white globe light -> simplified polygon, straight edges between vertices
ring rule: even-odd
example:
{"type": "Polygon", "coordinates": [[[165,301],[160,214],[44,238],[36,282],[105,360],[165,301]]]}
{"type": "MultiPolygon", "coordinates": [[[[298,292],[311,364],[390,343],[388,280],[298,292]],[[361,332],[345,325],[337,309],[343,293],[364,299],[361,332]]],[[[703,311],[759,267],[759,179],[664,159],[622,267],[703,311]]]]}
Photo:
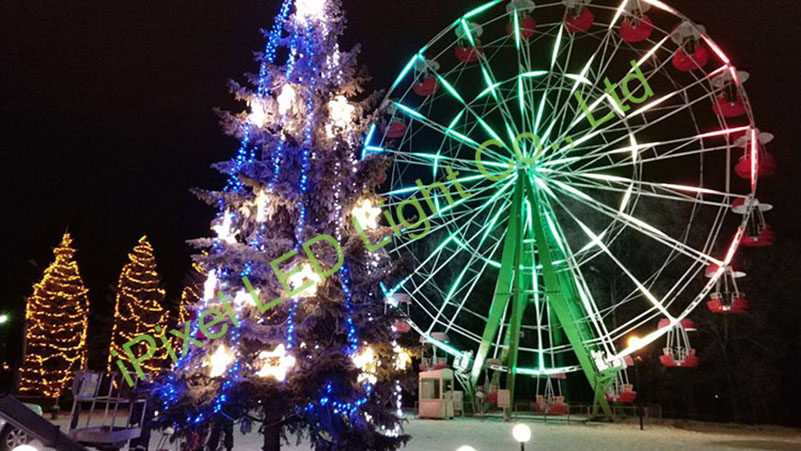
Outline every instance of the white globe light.
{"type": "Polygon", "coordinates": [[[531,438],[531,430],[527,425],[523,424],[518,424],[513,427],[512,433],[515,440],[522,443],[528,442],[531,438]]]}
{"type": "Polygon", "coordinates": [[[455,451],[477,451],[476,449],[470,446],[466,445],[460,447],[455,451]]]}
{"type": "Polygon", "coordinates": [[[38,449],[33,446],[26,444],[15,447],[10,451],[39,451],[38,449]]]}

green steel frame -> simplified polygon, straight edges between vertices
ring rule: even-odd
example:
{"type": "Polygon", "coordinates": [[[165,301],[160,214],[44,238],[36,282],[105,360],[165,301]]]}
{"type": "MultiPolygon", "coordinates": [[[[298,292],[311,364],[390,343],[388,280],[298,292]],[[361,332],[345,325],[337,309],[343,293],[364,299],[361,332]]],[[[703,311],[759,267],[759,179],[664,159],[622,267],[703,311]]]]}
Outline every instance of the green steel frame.
{"type": "MultiPolygon", "coordinates": [[[[547,208],[541,201],[525,169],[519,169],[515,185],[507,230],[503,245],[501,265],[485,329],[471,369],[469,390],[474,394],[492,344],[503,324],[508,302],[512,301],[501,360],[507,368],[507,388],[514,401],[520,331],[524,312],[530,303],[532,288],[530,281],[521,268],[533,268],[541,264],[546,298],[555,317],[577,357],[585,375],[594,391],[593,416],[597,416],[599,407],[607,419],[612,419],[612,412],[604,395],[615,379],[620,368],[615,368],[599,371],[594,364],[592,352],[600,349],[590,344],[596,336],[589,324],[581,319],[588,316],[580,300],[572,276],[568,270],[557,271],[553,261],[567,261],[561,249],[554,245],[557,238],[548,234],[543,226],[542,215],[548,215],[547,208]],[[533,238],[538,253],[526,252],[524,242],[533,238]],[[530,227],[522,220],[526,202],[530,205],[530,227]]],[[[498,383],[495,377],[492,383],[498,383]]]]}

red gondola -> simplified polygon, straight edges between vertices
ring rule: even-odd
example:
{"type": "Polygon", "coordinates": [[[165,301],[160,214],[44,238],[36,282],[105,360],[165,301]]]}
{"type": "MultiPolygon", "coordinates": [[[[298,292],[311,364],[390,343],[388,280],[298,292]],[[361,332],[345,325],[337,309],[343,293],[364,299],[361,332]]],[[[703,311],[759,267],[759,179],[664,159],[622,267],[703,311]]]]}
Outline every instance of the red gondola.
{"type": "Polygon", "coordinates": [[[407,125],[405,123],[398,121],[393,121],[386,130],[386,137],[392,139],[398,139],[403,137],[407,129],[407,125]]]}
{"type": "Polygon", "coordinates": [[[423,97],[427,97],[431,96],[435,94],[439,86],[439,82],[435,76],[429,76],[424,78],[419,82],[415,82],[412,88],[414,93],[418,95],[423,97]]]}
{"type": "MultiPolygon", "coordinates": [[[[522,39],[527,40],[535,34],[536,30],[536,22],[534,18],[528,15],[519,18],[520,35],[522,39]]],[[[507,33],[511,38],[515,38],[514,22],[507,23],[507,33]]]]}
{"type": "Polygon", "coordinates": [[[626,18],[620,28],[620,35],[623,41],[630,43],[638,43],[647,40],[651,35],[654,29],[654,26],[652,21],[646,14],[641,17],[626,18]]]}
{"type": "Polygon", "coordinates": [[[458,59],[464,63],[473,63],[478,61],[479,57],[483,52],[483,47],[479,46],[474,47],[470,46],[464,47],[456,46],[455,50],[455,54],[458,59]]]}
{"type": "Polygon", "coordinates": [[[671,38],[679,47],[672,60],[673,65],[678,71],[687,72],[702,68],[709,62],[710,57],[709,50],[704,47],[701,42],[701,37],[705,30],[703,26],[695,26],[689,22],[684,22],[675,28],[671,34],[671,38]]]}
{"type": "Polygon", "coordinates": [[[569,11],[566,21],[566,27],[568,31],[573,34],[584,32],[590,29],[594,22],[594,14],[586,6],[581,6],[579,11],[576,13],[569,11]]]}

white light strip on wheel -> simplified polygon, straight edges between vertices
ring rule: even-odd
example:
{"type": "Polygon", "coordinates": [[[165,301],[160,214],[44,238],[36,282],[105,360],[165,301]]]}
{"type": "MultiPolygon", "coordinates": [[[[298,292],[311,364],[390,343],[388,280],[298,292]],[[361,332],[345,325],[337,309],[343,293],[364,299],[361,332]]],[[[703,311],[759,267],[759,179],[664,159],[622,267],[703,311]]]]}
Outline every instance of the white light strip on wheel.
{"type": "MultiPolygon", "coordinates": [[[[637,62],[637,67],[641,67],[643,63],[656,53],[657,50],[662,47],[663,44],[669,39],[670,35],[668,35],[661,40],[645,53],[643,57],[637,62]]],[[[633,66],[627,74],[632,74],[634,70],[633,66]]]]}
{"type": "Polygon", "coordinates": [[[627,269],[611,252],[601,240],[599,236],[595,235],[584,223],[570,213],[572,218],[576,221],[579,226],[590,238],[594,242],[596,242],[600,249],[602,249],[606,255],[612,259],[623,272],[627,275],[640,291],[652,304],[656,308],[665,316],[670,319],[674,318],[664,307],[660,301],[627,269]]]}
{"type": "Polygon", "coordinates": [[[679,14],[676,10],[659,0],[643,0],[646,2],[658,8],[671,13],[674,14],[679,14]]]}
{"type": "Polygon", "coordinates": [[[616,12],[614,17],[609,25],[609,30],[611,30],[622,14],[629,0],[623,0],[616,12]]]}
{"type": "Polygon", "coordinates": [[[621,213],[624,212],[631,198],[634,186],[633,182],[627,188],[622,200],[618,211],[621,213]]]}
{"type": "Polygon", "coordinates": [[[758,146],[759,142],[757,133],[755,129],[751,129],[751,187],[753,192],[756,188],[757,181],[758,175],[758,146]]]}
{"type": "MultiPolygon", "coordinates": [[[[705,253],[695,249],[676,239],[671,237],[660,231],[657,233],[651,232],[651,229],[659,230],[629,215],[621,213],[602,203],[595,201],[591,202],[584,199],[585,198],[571,196],[571,197],[593,209],[615,220],[623,223],[664,245],[673,248],[695,260],[704,263],[712,262],[718,265],[722,264],[721,260],[715,258],[705,253]]],[[[570,213],[553,193],[551,190],[546,188],[545,191],[565,209],[569,215],[570,213]]],[[[537,181],[538,185],[544,188],[548,186],[538,178],[537,181]]]]}
{"type": "Polygon", "coordinates": [[[711,49],[714,51],[724,64],[728,65],[730,64],[730,60],[715,42],[705,34],[702,34],[701,36],[711,49]]]}
{"type": "Polygon", "coordinates": [[[552,58],[550,66],[550,69],[553,70],[555,64],[557,59],[561,42],[563,35],[564,26],[561,23],[559,26],[559,30],[553,51],[552,58]]]}

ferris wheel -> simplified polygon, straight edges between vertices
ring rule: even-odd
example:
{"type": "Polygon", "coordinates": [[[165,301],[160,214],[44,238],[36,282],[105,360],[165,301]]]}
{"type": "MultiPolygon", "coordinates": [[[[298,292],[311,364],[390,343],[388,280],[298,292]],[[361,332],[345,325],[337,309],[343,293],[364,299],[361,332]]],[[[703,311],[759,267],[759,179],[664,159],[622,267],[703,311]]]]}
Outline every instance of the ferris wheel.
{"type": "Polygon", "coordinates": [[[403,281],[386,288],[387,296],[409,302],[409,325],[430,345],[453,356],[456,373],[469,395],[498,384],[502,376],[513,400],[516,375],[536,376],[544,388],[535,408],[560,410],[559,383],[568,373],[583,372],[595,391],[595,404],[610,414],[608,401],[632,401],[635,393],[624,371],[632,353],[655,342],[663,349],[663,365],[693,367],[699,362],[690,342],[695,325],[687,316],[703,302],[715,313],[736,313],[746,308],[735,280],[744,274],[733,266],[740,245],[770,245],[774,237],[763,216],[770,206],[755,199],[758,178],[770,175],[777,166],[764,147],[772,137],[757,130],[743,85],[749,75],[737,69],[703,28],[660,0],[597,1],[567,0],[545,2],[494,0],[458,18],[411,57],[386,96],[381,121],[370,129],[363,152],[390,154],[393,162],[383,195],[385,209],[395,215],[397,224],[388,252],[396,256],[412,254],[415,268],[403,281]]]}

